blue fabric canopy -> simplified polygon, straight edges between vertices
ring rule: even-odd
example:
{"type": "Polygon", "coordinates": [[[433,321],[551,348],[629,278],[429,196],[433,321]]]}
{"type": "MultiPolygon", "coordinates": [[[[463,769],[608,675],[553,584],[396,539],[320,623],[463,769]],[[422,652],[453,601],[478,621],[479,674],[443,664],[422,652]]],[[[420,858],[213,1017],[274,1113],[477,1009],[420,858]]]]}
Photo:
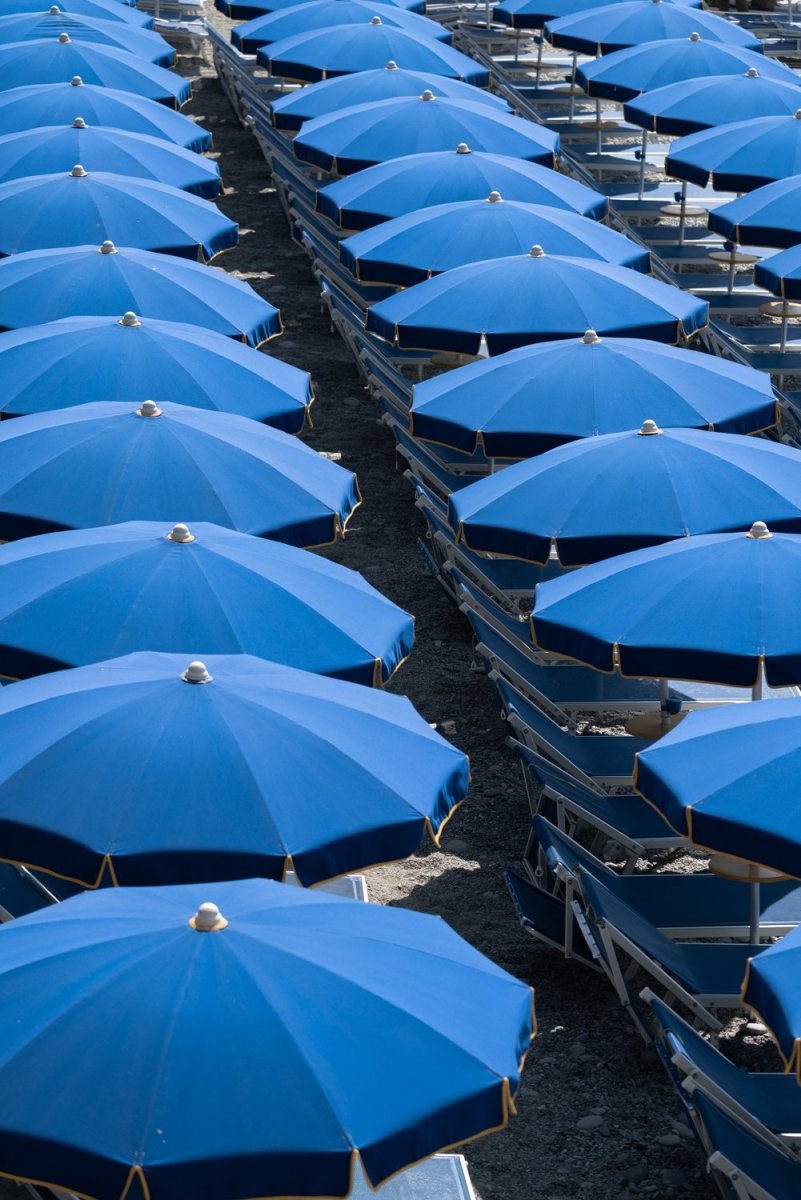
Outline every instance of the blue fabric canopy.
{"type": "Polygon", "coordinates": [[[546,128],[512,114],[497,111],[481,103],[435,96],[430,90],[418,96],[404,97],[360,105],[307,122],[292,143],[295,154],[300,160],[344,176],[403,155],[452,150],[465,141],[472,150],[482,150],[552,166],[559,147],[559,136],[546,128]]]}
{"type": "Polygon", "coordinates": [[[797,174],[759,188],[710,212],[708,220],[709,228],[736,242],[785,248],[801,243],[801,174],[797,174]]]}
{"type": "Polygon", "coordinates": [[[618,669],[622,675],[702,680],[750,688],[758,681],[762,661],[767,681],[772,687],[801,684],[801,628],[796,618],[796,597],[801,586],[801,537],[794,534],[767,534],[756,523],[750,536],[744,532],[689,537],[591,565],[564,578],[537,585],[532,623],[533,640],[542,649],[572,657],[608,673],[618,669]]]}
{"type": "Polygon", "coordinates": [[[703,187],[710,183],[715,190],[745,192],[801,172],[801,104],[795,114],[745,120],[692,134],[673,143],[665,163],[666,173],[703,187]]]}
{"type": "MultiPolygon", "coordinates": [[[[688,535],[740,530],[747,527],[756,511],[774,528],[801,533],[801,456],[796,449],[761,439],[686,429],[660,430],[653,421],[645,421],[640,430],[581,439],[513,465],[450,495],[449,519],[457,538],[473,550],[547,563],[553,546],[563,567],[578,566],[688,535]]],[[[651,399],[640,394],[641,411],[646,411],[651,399]]]]}
{"type": "Polygon", "coordinates": [[[801,300],[801,245],[796,245],[780,254],[773,255],[755,264],[754,271],[754,281],[758,286],[765,287],[774,294],[790,301],[801,300]]]}
{"type": "Polygon", "coordinates": [[[0,12],[4,15],[14,15],[22,13],[35,13],[40,14],[47,9],[56,7],[64,12],[130,24],[140,28],[153,29],[154,19],[152,15],[129,5],[131,0],[62,0],[49,0],[46,4],[41,0],[0,0],[0,12]]]}
{"type": "Polygon", "coordinates": [[[454,269],[374,304],[367,312],[366,328],[404,349],[448,350],[477,355],[484,339],[491,356],[531,342],[578,336],[591,326],[601,334],[639,336],[672,343],[691,336],[707,324],[707,304],[675,288],[622,267],[580,259],[549,256],[537,245],[528,256],[494,259],[454,269]]]}
{"type": "MultiPolygon", "coordinates": [[[[541,29],[545,22],[582,11],[608,6],[608,0],[504,0],[503,3],[495,5],[493,9],[493,21],[516,28],[529,29],[541,29]]],[[[697,9],[702,6],[702,0],[678,0],[687,7],[697,9]]],[[[612,0],[612,3],[628,3],[630,0],[612,0]]]]}
{"type": "Polygon", "coordinates": [[[403,96],[419,96],[425,89],[452,99],[464,99],[474,103],[484,103],[492,108],[511,111],[501,96],[455,79],[402,69],[391,60],[383,68],[346,75],[312,84],[280,97],[271,103],[272,120],[275,128],[295,130],[300,129],[304,121],[334,113],[359,104],[371,103],[403,96]]]}
{"type": "Polygon", "coordinates": [[[723,43],[762,52],[762,40],[717,14],[698,10],[664,0],[629,0],[629,3],[616,3],[584,10],[547,21],[544,34],[554,46],[592,55],[602,54],[661,40],[687,38],[696,31],[707,41],[723,43]]]}
{"type": "Polygon", "coordinates": [[[214,332],[189,325],[137,317],[133,312],[118,317],[74,317],[6,333],[0,340],[0,370],[6,383],[0,395],[0,412],[5,417],[62,409],[76,404],[110,399],[137,407],[144,395],[153,400],[236,413],[297,435],[310,420],[311,384],[308,373],[214,332]]]}
{"type": "Polygon", "coordinates": [[[649,415],[661,426],[709,428],[746,435],[774,425],[778,415],[769,376],[731,361],[641,339],[600,339],[590,331],[584,338],[539,343],[432,378],[414,386],[409,428],[415,437],[429,439],[472,454],[480,447],[488,457],[529,457],[575,439],[632,429],[641,420],[646,396],[649,415]]]}
{"type": "Polygon", "coordinates": [[[799,83],[795,74],[782,63],[745,48],[710,41],[691,34],[689,38],[673,39],[642,44],[610,54],[596,61],[580,65],[576,74],[577,81],[591,97],[624,101],[646,92],[685,80],[699,79],[714,75],[738,75],[753,66],[764,78],[778,79],[791,84],[799,83]]]}
{"type": "Polygon", "coordinates": [[[627,120],[652,132],[670,135],[686,135],[705,129],[729,124],[734,113],[740,120],[792,114],[801,106],[801,86],[788,80],[765,78],[752,66],[745,73],[730,75],[717,75],[686,80],[647,92],[624,105],[624,115],[627,120]]]}
{"type": "Polygon", "coordinates": [[[223,272],[171,256],[129,248],[117,248],[109,241],[100,246],[94,245],[28,252],[0,261],[0,329],[12,329],[78,315],[104,315],[118,317],[128,310],[144,316],[193,324],[257,345],[281,332],[280,314],[245,282],[223,272]]]}
{"type": "Polygon", "coordinates": [[[443,75],[486,87],[489,81],[489,71],[474,60],[449,46],[381,23],[380,18],[375,18],[360,25],[334,26],[284,39],[258,51],[256,60],[272,75],[313,82],[339,75],[383,67],[391,59],[400,63],[407,69],[443,75]]]}
{"type": "Polygon", "coordinates": [[[92,887],[111,882],[123,886],[259,877],[279,879],[291,868],[303,886],[415,853],[425,830],[438,843],[440,830],[468,790],[468,758],[431,729],[407,699],[245,655],[208,655],[190,672],[191,655],[147,651],[22,682],[0,693],[0,726],[11,743],[0,768],[0,831],[4,857],[92,887]]]}
{"type": "Polygon", "coordinates": [[[49,39],[0,44],[0,74],[7,89],[35,84],[64,83],[77,74],[84,82],[133,92],[138,96],[155,100],[175,108],[179,107],[190,98],[191,90],[187,79],[123,50],[70,40],[68,33],[49,39]]]}
{"type": "Polygon", "coordinates": [[[482,199],[434,206],[393,219],[343,240],[339,247],[341,261],[360,281],[410,285],[452,268],[479,261],[524,253],[535,243],[547,243],[554,253],[613,263],[647,273],[650,268],[650,253],[624,235],[586,217],[545,206],[504,200],[497,191],[482,199]]]}
{"type": "Polygon", "coordinates": [[[135,519],[205,521],[299,545],[328,544],[339,536],[360,500],[355,476],[290,435],[236,415],[145,401],[137,410],[127,403],[101,402],[16,419],[0,424],[0,537],[9,540],[51,530],[99,526],[135,519]]]}
{"type": "Polygon", "coordinates": [[[283,39],[330,28],[353,24],[362,25],[376,15],[384,26],[400,28],[415,37],[433,39],[451,44],[452,32],[437,22],[398,7],[368,0],[310,0],[279,12],[262,15],[233,28],[231,35],[232,43],[245,54],[255,54],[259,48],[283,39]]]}
{"type": "Polygon", "coordinates": [[[19,43],[39,39],[51,39],[63,32],[68,34],[73,42],[107,46],[123,50],[152,63],[167,67],[174,65],[175,52],[159,33],[147,29],[135,28],[126,23],[71,13],[16,13],[5,15],[0,11],[0,45],[15,42],[19,43]]]}
{"type": "Polygon", "coordinates": [[[16,179],[39,175],[66,174],[79,162],[89,173],[100,172],[139,178],[181,189],[206,198],[213,198],[220,194],[221,184],[219,168],[214,161],[159,138],[86,124],[81,117],[78,124],[39,127],[0,136],[0,184],[16,179]]]}
{"type": "MultiPolygon", "coordinates": [[[[214,0],[214,7],[226,16],[234,20],[250,20],[269,13],[286,11],[296,7],[305,0],[214,0]]],[[[382,3],[408,11],[421,14],[425,14],[425,0],[382,0],[382,3]]]]}
{"type": "Polygon", "coordinates": [[[212,149],[211,135],[188,117],[152,100],[145,99],[124,91],[83,83],[81,76],[74,76],[70,82],[19,87],[0,92],[0,136],[44,126],[65,126],[80,117],[92,126],[109,126],[113,128],[156,137],[197,152],[212,149]]]}
{"type": "Polygon", "coordinates": [[[801,699],[772,699],[690,714],[653,747],[638,753],[634,780],[638,791],[665,816],[673,828],[699,846],[792,875],[801,874],[801,806],[799,802],[798,773],[801,762],[801,699]]]}
{"type": "Polygon", "coordinates": [[[511,157],[473,151],[464,143],[456,149],[409,155],[389,160],[327,185],[317,191],[317,209],[339,226],[349,229],[369,228],[384,220],[438,204],[483,199],[494,189],[510,200],[546,205],[599,219],[606,215],[606,197],[561,174],[540,165],[511,157]]]}
{"type": "Polygon", "coordinates": [[[47,534],[0,546],[0,675],[16,679],[146,649],[187,654],[248,653],[289,666],[373,686],[385,684],[413,649],[413,619],[369,585],[359,574],[304,550],[199,522],[176,532],[169,523],[137,521],[100,528],[47,534]]]}
{"type": "Polygon", "coordinates": [[[749,960],[742,990],[743,1003],[756,1012],[761,1022],[769,1028],[784,1060],[787,1070],[795,1075],[797,1083],[801,1084],[801,998],[798,987],[799,969],[801,957],[801,929],[796,928],[785,935],[776,943],[749,960]]]}
{"type": "Polygon", "coordinates": [[[15,921],[4,930],[0,986],[0,1155],[5,1171],[106,1200],[140,1188],[153,1200],[218,1200],[223,1196],[344,1196],[361,1166],[373,1185],[446,1145],[507,1124],[534,1029],[532,992],[470,946],[439,918],[381,905],[366,904],[263,880],[153,888],[110,889],[80,896],[15,921]]]}
{"type": "Polygon", "coordinates": [[[107,238],[142,249],[206,261],[238,243],[238,226],[207,200],[161,183],[102,172],[88,172],[78,163],[70,171],[32,176],[0,184],[0,256],[35,250],[53,249],[102,241],[107,238]]]}

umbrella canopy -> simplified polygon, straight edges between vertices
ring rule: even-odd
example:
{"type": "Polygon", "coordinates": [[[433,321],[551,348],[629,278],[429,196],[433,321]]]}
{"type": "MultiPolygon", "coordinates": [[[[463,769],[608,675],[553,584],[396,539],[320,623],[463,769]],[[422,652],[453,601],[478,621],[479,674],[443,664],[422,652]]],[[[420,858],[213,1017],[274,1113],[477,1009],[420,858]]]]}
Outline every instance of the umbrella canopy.
{"type": "Polygon", "coordinates": [[[19,87],[0,92],[0,136],[26,131],[36,127],[69,125],[79,117],[92,126],[105,126],[151,136],[197,152],[209,150],[212,146],[211,135],[188,117],[152,100],[145,99],[124,91],[85,83],[77,74],[69,82],[19,87]]]}
{"type": "Polygon", "coordinates": [[[801,173],[758,188],[750,193],[724,205],[717,211],[710,212],[708,220],[709,228],[736,242],[786,248],[801,243],[801,173]]]}
{"type": "Polygon", "coordinates": [[[209,201],[161,183],[102,172],[88,172],[78,163],[70,171],[27,177],[0,184],[0,255],[86,244],[106,237],[144,249],[205,261],[238,243],[238,226],[209,201]]]}
{"type": "Polygon", "coordinates": [[[152,63],[167,67],[174,65],[175,52],[160,34],[151,30],[133,27],[127,23],[72,13],[63,13],[55,6],[43,13],[16,13],[5,15],[0,12],[0,45],[14,42],[20,43],[37,39],[51,39],[63,32],[68,34],[73,42],[94,44],[118,48],[152,63]]]}
{"type": "Polygon", "coordinates": [[[740,118],[749,120],[762,117],[794,114],[801,104],[801,88],[797,83],[763,77],[756,68],[750,67],[745,73],[731,75],[717,75],[684,81],[649,91],[624,105],[624,115],[627,120],[651,132],[682,136],[713,127],[729,124],[734,113],[740,118]]]}
{"type": "Polygon", "coordinates": [[[374,17],[360,25],[335,25],[278,41],[258,51],[256,60],[272,75],[313,82],[335,76],[383,67],[389,59],[402,63],[408,69],[442,75],[484,86],[489,83],[489,71],[469,57],[447,45],[395,27],[384,25],[379,17],[374,17]]]}
{"type": "Polygon", "coordinates": [[[707,41],[723,43],[761,52],[762,44],[760,39],[718,15],[659,0],[629,0],[629,3],[617,3],[585,10],[548,21],[545,26],[545,35],[554,46],[569,49],[579,53],[598,55],[661,40],[687,38],[695,31],[707,41]]]}
{"type": "MultiPolygon", "coordinates": [[[[226,16],[234,20],[250,20],[269,13],[287,11],[298,6],[307,0],[214,0],[214,7],[226,16]]],[[[406,11],[424,14],[425,10],[425,0],[381,0],[392,8],[400,8],[406,11]]]]}
{"type": "Polygon", "coordinates": [[[0,547],[0,674],[13,679],[87,664],[145,649],[192,655],[198,653],[252,654],[291,667],[374,686],[384,685],[412,651],[413,618],[386,599],[355,572],[300,549],[200,522],[172,527],[161,522],[136,521],[107,527],[47,534],[0,547]]]}
{"type": "Polygon", "coordinates": [[[401,97],[418,96],[427,89],[448,98],[486,104],[492,108],[511,111],[502,97],[461,81],[418,71],[403,70],[391,59],[383,68],[341,76],[319,82],[281,96],[271,103],[272,122],[276,128],[295,130],[300,129],[304,121],[331,114],[357,105],[401,97]]]}
{"type": "Polygon", "coordinates": [[[0,329],[14,329],[76,315],[118,316],[125,311],[164,320],[176,320],[210,329],[256,346],[281,332],[279,311],[260,297],[248,284],[218,270],[170,256],[131,248],[119,248],[108,240],[100,245],[71,247],[18,254],[0,262],[0,329]]]}
{"type": "Polygon", "coordinates": [[[0,136],[0,185],[11,180],[40,175],[67,174],[77,162],[94,176],[95,172],[134,177],[181,189],[206,198],[218,196],[221,188],[219,166],[212,160],[158,138],[111,128],[87,125],[83,117],[78,117],[69,125],[40,127],[0,136]]]}
{"type": "Polygon", "coordinates": [[[796,245],[791,248],[755,264],[754,271],[754,281],[758,286],[765,287],[774,294],[786,300],[801,300],[801,245],[796,245]]]}
{"type": "Polygon", "coordinates": [[[231,41],[245,54],[255,54],[259,48],[284,39],[319,31],[333,26],[362,25],[376,15],[384,26],[401,29],[416,37],[451,43],[452,32],[437,22],[398,7],[368,0],[311,0],[280,12],[261,15],[232,29],[231,41]]]}
{"type": "Polygon", "coordinates": [[[590,325],[601,334],[638,336],[672,343],[690,337],[707,324],[707,305],[673,287],[624,268],[582,259],[549,256],[537,245],[527,255],[489,260],[456,268],[381,301],[367,311],[366,328],[399,347],[477,354],[485,341],[489,354],[498,354],[528,343],[581,335],[590,325]]]}
{"type": "Polygon", "coordinates": [[[743,1004],[756,1012],[760,1020],[770,1029],[788,1071],[794,1074],[797,1082],[801,1085],[801,1008],[798,986],[799,961],[801,957],[801,929],[796,928],[753,958],[749,959],[742,990],[743,1004]]]}
{"type": "Polygon", "coordinates": [[[403,285],[413,284],[444,271],[473,262],[523,253],[535,242],[546,241],[554,253],[608,262],[646,272],[650,269],[650,253],[620,233],[586,217],[545,206],[507,201],[495,190],[484,199],[433,206],[395,219],[354,235],[339,244],[341,262],[361,281],[403,285]]]}
{"type": "Polygon", "coordinates": [[[768,375],[726,360],[641,339],[601,339],[591,329],[580,339],[569,339],[526,346],[493,359],[485,359],[415,385],[409,427],[415,437],[427,439],[473,455],[480,447],[487,457],[520,458],[538,454],[575,439],[620,432],[637,426],[646,396],[648,410],[660,427],[697,427],[747,435],[776,424],[778,408],[768,375]]]}
{"type": "Polygon", "coordinates": [[[699,132],[679,140],[672,145],[665,164],[665,173],[702,186],[709,184],[716,190],[744,192],[801,172],[801,106],[793,114],[746,120],[699,132]]]}
{"type": "Polygon", "coordinates": [[[307,372],[233,341],[230,337],[190,325],[154,320],[128,312],[119,317],[74,317],[6,333],[0,340],[0,370],[6,383],[0,398],[0,414],[5,417],[29,415],[101,400],[124,402],[136,408],[143,395],[154,400],[235,413],[296,434],[310,423],[311,381],[307,372]]]}
{"type": "Polygon", "coordinates": [[[125,0],[121,3],[117,0],[58,0],[52,5],[47,4],[45,0],[0,0],[0,12],[4,15],[14,15],[22,13],[34,13],[43,15],[54,6],[63,12],[129,24],[141,28],[153,29],[154,19],[152,15],[129,5],[129,0],[125,0]]]}
{"type": "Polygon", "coordinates": [[[638,791],[665,816],[674,828],[697,845],[791,875],[798,875],[801,851],[798,770],[801,765],[801,699],[769,700],[693,713],[654,746],[638,754],[635,765],[635,783],[638,791]]]}
{"type": "Polygon", "coordinates": [[[339,226],[348,229],[365,229],[391,218],[435,205],[453,202],[484,199],[492,190],[497,190],[508,199],[544,205],[599,219],[605,216],[608,204],[606,197],[569,178],[541,165],[512,157],[474,151],[464,142],[454,149],[410,155],[392,159],[325,186],[317,191],[317,209],[339,226]]]}
{"type": "Polygon", "coordinates": [[[0,46],[0,71],[7,89],[36,84],[65,83],[77,74],[87,83],[133,92],[138,96],[155,100],[174,108],[179,107],[191,97],[190,85],[184,78],[121,49],[84,42],[74,42],[67,33],[61,33],[55,38],[11,43],[0,46]]]}
{"type": "Polygon", "coordinates": [[[288,434],[236,415],[167,404],[160,408],[147,399],[136,410],[128,403],[101,402],[15,419],[0,426],[0,537],[9,540],[51,530],[102,526],[132,519],[171,521],[177,513],[192,521],[205,521],[299,545],[328,544],[343,533],[349,517],[360,502],[355,476],[288,434]]]}
{"type": "Polygon", "coordinates": [[[450,495],[449,518],[457,538],[472,550],[507,555],[545,564],[554,551],[563,567],[578,566],[685,536],[742,529],[758,510],[774,527],[801,533],[801,452],[763,439],[682,429],[662,430],[650,419],[639,430],[581,439],[526,460],[450,495]]]}
{"type": "Polygon", "coordinates": [[[468,758],[431,729],[407,699],[245,655],[206,656],[202,662],[180,654],[159,654],[148,651],[19,683],[0,694],[0,728],[8,752],[0,769],[0,829],[5,857],[94,888],[108,881],[122,886],[257,877],[281,879],[290,868],[304,886],[415,853],[425,831],[438,843],[441,829],[468,791],[468,758]]]}
{"type": "Polygon", "coordinates": [[[642,44],[619,51],[579,67],[576,74],[577,81],[591,97],[621,101],[629,100],[642,93],[686,80],[700,79],[709,76],[738,75],[753,66],[764,78],[778,79],[791,84],[799,83],[795,74],[783,64],[746,48],[702,39],[694,30],[688,38],[663,40],[642,44]]]}
{"type": "MultiPolygon", "coordinates": [[[[541,29],[545,22],[583,11],[608,6],[603,0],[506,0],[493,8],[493,21],[516,28],[529,29],[541,29]]],[[[702,6],[702,0],[678,0],[687,7],[697,9],[702,6]]],[[[628,3],[630,0],[612,0],[613,3],[628,3]]]]}
{"type": "Polygon", "coordinates": [[[132,1185],[156,1200],[216,1200],[221,1196],[345,1196],[361,1164],[372,1186],[440,1147],[507,1123],[533,1029],[532,992],[463,941],[440,918],[256,880],[148,889],[109,889],[75,898],[4,926],[0,997],[6,1017],[0,1039],[0,1155],[8,1174],[43,1180],[103,1200],[118,1200],[132,1185]]]}
{"type": "Polygon", "coordinates": [[[559,147],[559,135],[521,117],[492,109],[483,104],[434,96],[432,91],[424,91],[420,96],[391,99],[371,104],[364,104],[307,122],[293,142],[294,154],[301,160],[344,176],[407,154],[449,150],[466,141],[471,149],[482,150],[552,166],[559,147]]]}
{"type": "Polygon", "coordinates": [[[704,680],[750,688],[759,680],[761,666],[771,687],[801,683],[801,633],[795,615],[795,597],[801,582],[801,537],[794,534],[771,534],[762,522],[756,522],[749,533],[727,533],[690,537],[595,564],[563,578],[537,586],[532,621],[533,640],[541,649],[567,655],[608,673],[617,670],[623,675],[704,680]]]}

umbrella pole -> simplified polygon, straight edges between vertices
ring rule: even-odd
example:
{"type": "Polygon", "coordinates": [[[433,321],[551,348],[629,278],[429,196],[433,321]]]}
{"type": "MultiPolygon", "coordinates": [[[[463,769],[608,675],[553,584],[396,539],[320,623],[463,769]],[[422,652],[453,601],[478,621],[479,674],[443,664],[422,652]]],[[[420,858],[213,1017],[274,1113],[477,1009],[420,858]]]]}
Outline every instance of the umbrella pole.
{"type": "Polygon", "coordinates": [[[749,883],[749,944],[760,944],[760,918],[761,914],[760,893],[760,884],[757,880],[749,883]]]}
{"type": "Polygon", "coordinates": [[[572,67],[570,83],[570,94],[569,117],[570,122],[574,121],[575,107],[575,94],[576,82],[577,60],[577,52],[572,55],[572,67]]]}
{"type": "Polygon", "coordinates": [[[682,184],[680,202],[680,216],[678,234],[678,241],[680,245],[684,242],[686,219],[687,181],[685,180],[682,184]]]}
{"type": "Polygon", "coordinates": [[[764,684],[765,680],[764,673],[764,660],[760,656],[757,678],[752,688],[752,701],[762,700],[764,693],[764,684]]]}
{"type": "Polygon", "coordinates": [[[648,140],[648,131],[644,129],[642,135],[640,168],[638,198],[641,200],[644,194],[645,174],[646,168],[646,159],[648,140]]]}
{"type": "Polygon", "coordinates": [[[542,29],[540,29],[538,37],[538,49],[535,73],[535,83],[537,88],[539,88],[543,52],[544,34],[542,29]]]}
{"type": "Polygon", "coordinates": [[[669,695],[669,681],[666,679],[659,679],[659,686],[660,716],[664,722],[668,717],[669,695]]]}
{"type": "Polygon", "coordinates": [[[595,111],[596,115],[596,152],[599,159],[602,151],[601,122],[601,106],[600,99],[596,99],[595,111]]]}

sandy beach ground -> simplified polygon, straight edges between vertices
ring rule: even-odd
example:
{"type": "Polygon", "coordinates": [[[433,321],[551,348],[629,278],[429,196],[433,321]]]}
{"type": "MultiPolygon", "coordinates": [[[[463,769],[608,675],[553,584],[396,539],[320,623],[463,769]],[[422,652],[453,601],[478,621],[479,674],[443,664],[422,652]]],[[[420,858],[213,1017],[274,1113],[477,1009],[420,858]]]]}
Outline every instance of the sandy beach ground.
{"type": "MultiPolygon", "coordinates": [[[[397,470],[392,437],[381,424],[379,408],[364,391],[347,348],[329,328],[305,254],[291,239],[256,140],[240,126],[219,86],[208,54],[203,61],[181,58],[178,69],[192,78],[194,98],[185,110],[212,132],[226,188],[220,207],[240,225],[240,246],[216,260],[219,266],[245,280],[281,310],[286,331],[267,348],[270,354],[311,372],[315,384],[314,427],[306,439],[316,450],[340,453],[342,464],[358,473],[364,499],[344,542],[327,554],[356,571],[416,617],[416,648],[390,687],[409,696],[426,720],[436,723],[472,759],[472,785],[468,798],[445,830],[440,851],[426,843],[415,857],[368,873],[371,900],[442,915],[464,937],[512,973],[536,987],[539,1034],[529,1056],[518,1104],[519,1113],[506,1130],[468,1145],[465,1151],[479,1200],[567,1200],[580,1196],[617,1200],[641,1196],[706,1198],[717,1194],[705,1173],[701,1153],[683,1122],[682,1113],[653,1050],[643,1045],[603,976],[593,974],[543,948],[520,929],[503,880],[504,870],[520,861],[527,837],[528,807],[516,759],[504,744],[506,733],[491,686],[474,662],[468,625],[427,570],[417,544],[425,529],[414,507],[412,489],[397,470]]],[[[739,1062],[759,1051],[739,1021],[729,1028],[739,1062]]],[[[226,30],[231,27],[208,4],[208,16],[226,30]]]]}

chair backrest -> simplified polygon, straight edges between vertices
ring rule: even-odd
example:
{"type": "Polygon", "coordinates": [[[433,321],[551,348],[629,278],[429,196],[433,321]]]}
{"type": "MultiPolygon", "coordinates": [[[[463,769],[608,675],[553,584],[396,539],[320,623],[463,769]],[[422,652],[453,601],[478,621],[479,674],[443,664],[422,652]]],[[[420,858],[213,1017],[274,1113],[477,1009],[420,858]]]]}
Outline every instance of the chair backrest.
{"type": "MultiPolygon", "coordinates": [[[[651,992],[642,995],[649,1005],[657,1025],[659,1039],[665,1046],[671,1058],[678,1053],[695,1068],[722,1088],[741,1100],[743,1091],[748,1089],[749,1077],[727,1059],[672,1009],[651,992]]],[[[799,1089],[799,1108],[801,1112],[801,1089],[799,1089]]]]}
{"type": "Polygon", "coordinates": [[[536,815],[532,820],[532,829],[545,855],[549,867],[553,872],[560,866],[567,874],[574,875],[582,869],[592,872],[594,876],[601,879],[614,891],[618,876],[599,859],[567,834],[560,830],[544,817],[536,815]]]}
{"type": "Polygon", "coordinates": [[[696,1090],[693,1099],[696,1112],[705,1132],[708,1145],[712,1147],[709,1162],[713,1169],[720,1171],[733,1187],[735,1195],[760,1200],[790,1200],[801,1195],[801,1161],[790,1149],[785,1155],[777,1146],[770,1146],[715,1104],[708,1095],[696,1090]]]}
{"type": "Polygon", "coordinates": [[[585,801],[595,804],[604,799],[604,794],[583,784],[562,769],[522,743],[516,742],[514,748],[525,768],[538,783],[553,795],[563,797],[584,805],[585,801]]]}

